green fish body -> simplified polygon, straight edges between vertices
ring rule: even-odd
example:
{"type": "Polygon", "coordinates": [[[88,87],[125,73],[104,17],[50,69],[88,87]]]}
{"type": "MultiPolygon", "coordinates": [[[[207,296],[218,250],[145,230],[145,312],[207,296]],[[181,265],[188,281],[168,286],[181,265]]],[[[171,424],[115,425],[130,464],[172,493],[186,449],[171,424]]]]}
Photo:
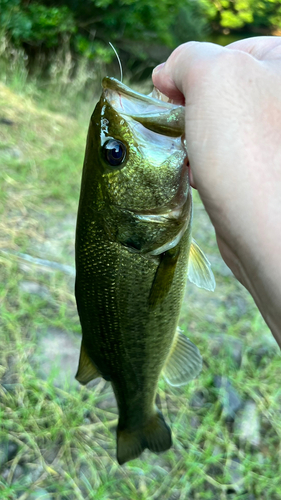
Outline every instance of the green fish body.
{"type": "Polygon", "coordinates": [[[79,366],[76,377],[83,385],[99,375],[111,382],[117,401],[119,413],[117,432],[117,459],[120,464],[137,457],[146,447],[155,452],[167,450],[171,445],[171,432],[155,403],[158,382],[161,371],[171,385],[180,385],[194,378],[201,371],[202,361],[198,349],[178,330],[178,321],[187,277],[199,286],[214,290],[215,285],[209,263],[192,238],[192,203],[184,141],[184,108],[133,91],[113,78],[106,77],[103,81],[103,92],[91,118],[88,135],[83,171],[76,234],[76,299],[83,334],[79,366]]]}

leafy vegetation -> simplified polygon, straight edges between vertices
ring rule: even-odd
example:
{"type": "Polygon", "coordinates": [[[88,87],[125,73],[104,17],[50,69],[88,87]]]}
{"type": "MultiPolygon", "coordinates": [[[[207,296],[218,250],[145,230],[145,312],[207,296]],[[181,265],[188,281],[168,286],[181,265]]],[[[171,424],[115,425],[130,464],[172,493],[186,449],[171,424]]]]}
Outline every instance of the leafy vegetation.
{"type": "Polygon", "coordinates": [[[90,68],[100,63],[108,63],[115,57],[107,42],[112,42],[116,47],[127,69],[147,77],[145,69],[150,68],[165,58],[171,49],[177,45],[192,39],[201,40],[207,37],[211,38],[215,34],[243,33],[249,36],[254,33],[267,34],[278,32],[281,26],[281,0],[206,0],[179,0],[175,2],[171,0],[100,0],[86,0],[82,2],[75,0],[44,0],[40,2],[33,0],[0,0],[0,38],[5,39],[5,44],[24,51],[29,72],[40,66],[45,78],[52,75],[50,69],[54,58],[60,54],[62,61],[71,60],[71,77],[75,76],[81,58],[86,59],[90,68]]]}
{"type": "Polygon", "coordinates": [[[281,4],[280,0],[214,0],[201,0],[201,3],[204,8],[207,17],[215,31],[222,29],[226,32],[230,32],[230,30],[243,30],[252,33],[260,33],[267,34],[281,28],[281,4]]]}
{"type": "Polygon", "coordinates": [[[23,48],[28,57],[28,62],[31,67],[43,57],[46,68],[55,54],[60,50],[62,45],[69,50],[74,60],[82,56],[91,61],[110,61],[114,55],[107,42],[114,43],[129,65],[145,59],[146,63],[157,62],[161,56],[161,46],[172,48],[175,44],[194,38],[199,38],[206,24],[201,14],[200,5],[193,0],[180,0],[176,3],[170,0],[163,0],[159,2],[155,0],[86,0],[82,2],[69,0],[59,0],[55,2],[46,0],[42,2],[18,0],[0,0],[0,29],[2,33],[15,47],[23,48]]]}

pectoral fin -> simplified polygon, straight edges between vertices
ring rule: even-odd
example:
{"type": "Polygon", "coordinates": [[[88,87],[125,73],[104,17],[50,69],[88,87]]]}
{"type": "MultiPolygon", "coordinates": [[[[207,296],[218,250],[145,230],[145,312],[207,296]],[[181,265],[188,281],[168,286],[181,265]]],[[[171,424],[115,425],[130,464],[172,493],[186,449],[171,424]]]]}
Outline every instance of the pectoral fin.
{"type": "Polygon", "coordinates": [[[197,244],[193,238],[190,249],[188,268],[188,279],[193,283],[199,287],[210,291],[214,291],[216,285],[215,280],[213,273],[211,269],[211,265],[207,258],[197,244]]]}
{"type": "Polygon", "coordinates": [[[77,373],[75,377],[82,385],[85,385],[92,380],[101,376],[100,374],[89,357],[84,346],[82,340],[81,346],[79,364],[77,373]]]}
{"type": "Polygon", "coordinates": [[[162,301],[168,293],[171,287],[177,263],[180,251],[179,246],[177,246],[164,253],[160,256],[160,263],[157,269],[152,286],[150,293],[149,300],[149,305],[153,307],[162,301]]]}
{"type": "Polygon", "coordinates": [[[202,368],[202,359],[198,349],[186,336],[182,334],[179,328],[178,328],[170,353],[163,371],[164,379],[172,386],[179,386],[187,383],[198,375],[202,368]]]}

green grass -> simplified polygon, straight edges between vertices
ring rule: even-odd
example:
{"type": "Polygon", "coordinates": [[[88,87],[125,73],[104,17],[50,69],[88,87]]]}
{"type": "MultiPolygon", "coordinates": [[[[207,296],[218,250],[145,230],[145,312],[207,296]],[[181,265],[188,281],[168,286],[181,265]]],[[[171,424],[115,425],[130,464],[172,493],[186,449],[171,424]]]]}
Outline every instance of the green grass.
{"type": "Polygon", "coordinates": [[[174,445],[168,452],[158,455],[145,451],[140,458],[120,467],[115,460],[115,433],[117,410],[110,385],[101,380],[90,388],[73,385],[70,381],[59,387],[55,384],[57,373],[55,369],[46,378],[39,376],[40,362],[37,351],[38,342],[49,328],[57,328],[73,337],[81,335],[73,293],[73,278],[59,271],[54,271],[23,261],[16,252],[21,252],[73,266],[73,238],[83,158],[88,122],[94,103],[76,116],[51,111],[21,90],[16,92],[0,83],[0,115],[15,122],[13,126],[0,125],[0,250],[0,285],[0,450],[10,443],[14,451],[0,469],[0,500],[32,500],[32,493],[41,487],[53,500],[111,500],[115,499],[192,500],[276,500],[281,498],[281,463],[280,459],[281,427],[280,413],[281,401],[280,378],[281,358],[251,298],[221,264],[213,230],[197,195],[195,199],[194,237],[212,261],[217,283],[216,292],[210,293],[188,284],[179,325],[198,346],[204,358],[202,374],[186,387],[171,388],[161,379],[158,386],[162,411],[172,428],[174,445]],[[243,401],[255,401],[260,428],[260,441],[256,447],[241,440],[234,424],[226,419],[214,380],[215,375],[228,378],[243,401]],[[214,338],[218,335],[228,335],[242,342],[242,360],[238,365],[233,356],[231,340],[214,350],[214,338]],[[35,283],[46,291],[45,295],[28,293],[21,285],[26,281],[35,283]]]}

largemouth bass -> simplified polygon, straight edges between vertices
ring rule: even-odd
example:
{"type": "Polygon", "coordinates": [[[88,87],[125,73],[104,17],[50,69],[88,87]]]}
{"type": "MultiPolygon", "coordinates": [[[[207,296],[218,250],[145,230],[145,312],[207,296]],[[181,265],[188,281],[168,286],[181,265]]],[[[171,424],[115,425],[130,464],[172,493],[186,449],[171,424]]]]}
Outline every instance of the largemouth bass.
{"type": "Polygon", "coordinates": [[[99,376],[111,382],[116,397],[119,413],[117,432],[117,459],[120,464],[139,456],[146,447],[156,453],[169,449],[172,443],[171,432],[155,402],[159,377],[162,371],[169,384],[177,386],[186,383],[198,375],[202,366],[202,360],[198,349],[177,327],[187,277],[198,286],[213,290],[215,283],[209,263],[191,236],[192,220],[192,200],[189,182],[186,150],[183,138],[184,130],[184,108],[155,98],[137,93],[115,79],[106,77],[103,81],[103,92],[90,121],[83,171],[76,234],[76,298],[83,334],[77,379],[82,385],[99,376]]]}

